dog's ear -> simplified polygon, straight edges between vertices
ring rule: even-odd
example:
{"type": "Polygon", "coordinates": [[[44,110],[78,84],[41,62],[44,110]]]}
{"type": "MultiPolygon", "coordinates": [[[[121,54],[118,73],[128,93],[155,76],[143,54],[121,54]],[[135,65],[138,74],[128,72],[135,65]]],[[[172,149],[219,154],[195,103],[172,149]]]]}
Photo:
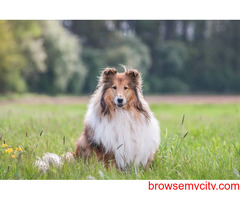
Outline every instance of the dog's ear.
{"type": "Polygon", "coordinates": [[[117,72],[115,68],[105,68],[107,69],[103,70],[102,74],[105,76],[113,75],[117,73],[117,72]]]}
{"type": "Polygon", "coordinates": [[[110,81],[115,76],[117,72],[115,68],[105,68],[107,69],[103,70],[101,77],[101,81],[102,83],[106,83],[110,81]]]}
{"type": "Polygon", "coordinates": [[[102,89],[101,102],[100,102],[102,110],[102,114],[103,112],[104,114],[105,115],[110,113],[109,105],[108,107],[106,100],[105,102],[105,95],[106,91],[111,85],[113,80],[117,73],[116,69],[114,68],[105,68],[107,69],[103,70],[100,78],[98,86],[101,87],[102,85],[102,89]]]}
{"type": "Polygon", "coordinates": [[[125,71],[125,74],[130,77],[133,78],[137,78],[140,74],[137,70],[133,69],[129,69],[125,71]]]}
{"type": "Polygon", "coordinates": [[[133,69],[129,69],[125,71],[126,76],[130,79],[134,86],[136,86],[140,88],[141,88],[141,75],[137,70],[133,69]]]}

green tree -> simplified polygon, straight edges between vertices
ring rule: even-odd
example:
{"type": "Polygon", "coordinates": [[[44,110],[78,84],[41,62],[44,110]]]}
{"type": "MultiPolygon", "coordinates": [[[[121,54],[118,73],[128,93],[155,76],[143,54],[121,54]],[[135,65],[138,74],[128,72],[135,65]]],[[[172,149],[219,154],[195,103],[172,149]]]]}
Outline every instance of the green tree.
{"type": "Polygon", "coordinates": [[[151,60],[149,50],[147,46],[137,37],[133,35],[126,36],[120,33],[116,33],[115,40],[112,42],[110,47],[106,49],[105,58],[105,63],[110,66],[117,66],[120,64],[126,65],[130,67],[138,69],[142,74],[144,76],[145,76],[151,64],[151,60]]]}
{"type": "Polygon", "coordinates": [[[20,74],[21,70],[24,66],[24,58],[21,54],[12,32],[13,29],[11,25],[12,24],[7,21],[0,21],[0,75],[0,92],[21,92],[25,91],[26,87],[24,80],[21,78],[20,74]]]}
{"type": "Polygon", "coordinates": [[[84,48],[83,51],[83,60],[86,66],[87,66],[88,72],[86,75],[86,77],[83,92],[86,93],[93,93],[96,88],[98,82],[98,78],[101,71],[106,67],[107,67],[105,60],[104,61],[105,56],[105,52],[99,49],[88,48],[84,48]]]}
{"type": "Polygon", "coordinates": [[[45,50],[47,57],[45,62],[47,67],[46,72],[42,73],[40,77],[40,86],[39,90],[42,92],[46,92],[52,94],[68,92],[80,93],[83,86],[86,70],[82,62],[81,57],[81,50],[79,41],[77,37],[73,35],[68,31],[57,21],[43,21],[41,25],[43,30],[43,46],[45,50]]]}
{"type": "Polygon", "coordinates": [[[71,25],[69,28],[72,32],[80,37],[84,45],[92,48],[103,48],[107,46],[108,46],[109,40],[111,39],[112,35],[113,32],[107,26],[106,21],[102,20],[73,20],[71,21],[71,25]]]}
{"type": "Polygon", "coordinates": [[[39,79],[39,74],[45,72],[47,68],[46,63],[45,65],[46,53],[44,47],[43,49],[42,28],[40,24],[40,21],[26,20],[19,20],[17,21],[10,21],[12,25],[13,29],[13,31],[12,31],[20,49],[25,61],[25,66],[22,70],[22,75],[27,84],[28,88],[31,92],[37,91],[38,87],[39,79]]]}

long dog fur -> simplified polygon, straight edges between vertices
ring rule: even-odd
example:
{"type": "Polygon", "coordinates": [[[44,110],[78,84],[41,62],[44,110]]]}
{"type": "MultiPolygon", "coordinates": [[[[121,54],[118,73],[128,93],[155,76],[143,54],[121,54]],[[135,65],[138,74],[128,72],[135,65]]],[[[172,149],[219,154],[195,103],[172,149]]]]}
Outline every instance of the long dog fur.
{"type": "Polygon", "coordinates": [[[110,161],[115,164],[117,168],[123,169],[132,164],[135,166],[143,165],[144,166],[151,162],[160,142],[160,130],[158,122],[151,111],[148,104],[144,99],[141,89],[142,88],[141,83],[142,83],[140,73],[136,70],[127,70],[123,73],[119,73],[113,68],[107,68],[102,72],[97,89],[91,98],[85,118],[83,133],[77,141],[76,146],[76,156],[86,158],[90,157],[94,152],[99,160],[104,160],[107,165],[110,161]],[[129,101],[124,108],[117,108],[114,104],[111,90],[114,82],[120,83],[124,81],[128,85],[130,93],[129,101]]]}

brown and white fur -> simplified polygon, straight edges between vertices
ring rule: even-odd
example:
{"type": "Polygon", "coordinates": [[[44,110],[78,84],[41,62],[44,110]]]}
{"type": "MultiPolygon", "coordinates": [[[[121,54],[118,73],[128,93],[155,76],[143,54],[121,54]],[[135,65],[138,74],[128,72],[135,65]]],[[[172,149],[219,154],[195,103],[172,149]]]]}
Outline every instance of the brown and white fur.
{"type": "Polygon", "coordinates": [[[62,160],[71,160],[72,158],[83,157],[87,159],[94,154],[96,155],[99,161],[104,161],[107,165],[112,162],[119,169],[125,170],[127,166],[133,164],[135,168],[140,165],[147,166],[153,159],[154,155],[160,144],[160,130],[158,122],[151,111],[148,104],[143,97],[141,85],[141,74],[136,70],[128,69],[123,73],[118,73],[115,68],[107,68],[102,72],[97,89],[91,98],[85,118],[83,133],[76,142],[76,150],[75,154],[67,153],[61,157],[55,154],[50,153],[46,153],[43,157],[38,159],[35,163],[43,172],[47,171],[51,165],[57,167],[62,165],[62,160]]]}
{"type": "Polygon", "coordinates": [[[116,168],[123,169],[132,164],[136,167],[140,165],[146,166],[150,162],[151,162],[160,142],[160,130],[158,122],[151,111],[148,104],[143,97],[141,87],[141,77],[139,71],[129,69],[122,73],[118,73],[115,68],[106,68],[101,75],[97,89],[91,98],[85,118],[84,129],[83,133],[77,141],[76,146],[76,156],[88,158],[94,154],[96,154],[98,160],[102,160],[108,163],[111,161],[116,164],[116,168]]]}

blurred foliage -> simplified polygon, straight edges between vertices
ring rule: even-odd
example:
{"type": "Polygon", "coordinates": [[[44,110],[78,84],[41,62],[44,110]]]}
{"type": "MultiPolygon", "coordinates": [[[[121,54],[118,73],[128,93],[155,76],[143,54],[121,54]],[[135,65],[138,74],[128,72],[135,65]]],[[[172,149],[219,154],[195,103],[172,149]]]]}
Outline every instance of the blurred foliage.
{"type": "Polygon", "coordinates": [[[168,76],[175,76],[179,75],[183,70],[184,72],[185,65],[187,58],[187,53],[188,55],[187,49],[182,42],[170,41],[168,42],[160,43],[157,47],[155,51],[158,56],[155,62],[157,66],[162,66],[160,69],[155,71],[155,73],[158,73],[160,77],[161,75],[168,76]]]}
{"type": "Polygon", "coordinates": [[[11,91],[21,92],[25,91],[26,87],[23,80],[21,79],[20,75],[20,71],[24,65],[24,57],[20,54],[20,50],[14,37],[13,32],[13,28],[12,24],[7,22],[8,21],[0,21],[0,75],[0,92],[4,92],[11,91]]]}
{"type": "Polygon", "coordinates": [[[45,21],[41,23],[43,31],[43,46],[47,55],[46,62],[47,68],[46,72],[42,73],[40,76],[41,79],[39,84],[40,86],[41,92],[46,92],[52,94],[71,92],[74,93],[80,93],[82,88],[86,72],[86,70],[81,60],[81,47],[77,37],[73,35],[67,30],[57,21],[45,21]],[[71,87],[68,87],[70,83],[71,87]]]}
{"type": "Polygon", "coordinates": [[[96,87],[100,71],[109,66],[115,67],[122,71],[121,64],[137,69],[142,73],[144,80],[143,90],[148,93],[184,93],[196,92],[219,93],[240,93],[240,56],[240,21],[233,21],[173,20],[90,20],[42,21],[32,21],[0,21],[0,93],[13,92],[23,92],[27,91],[45,93],[54,95],[59,93],[86,94],[92,93],[96,87]]]}
{"type": "Polygon", "coordinates": [[[109,48],[98,49],[96,48],[86,48],[83,52],[83,59],[86,64],[89,71],[87,75],[84,90],[85,93],[91,93],[95,90],[97,85],[98,77],[103,69],[108,66],[115,66],[119,71],[123,71],[123,68],[119,65],[126,65],[126,66],[138,69],[144,76],[151,65],[151,59],[149,53],[148,47],[144,44],[136,37],[132,35],[128,36],[123,36],[121,33],[117,32],[112,35],[113,40],[109,43],[109,48]]]}
{"type": "Polygon", "coordinates": [[[98,78],[100,74],[101,71],[107,66],[104,59],[104,52],[98,49],[90,48],[86,48],[84,49],[83,50],[83,60],[87,67],[88,71],[87,75],[86,76],[83,92],[86,93],[93,93],[97,86],[98,78]]]}
{"type": "Polygon", "coordinates": [[[105,61],[107,65],[112,66],[116,66],[120,64],[122,64],[132,68],[135,68],[141,71],[142,75],[145,76],[151,64],[151,60],[149,50],[147,46],[143,43],[141,41],[139,38],[133,35],[125,36],[119,33],[116,33],[116,35],[115,40],[111,43],[109,48],[107,48],[105,55],[105,61]]]}
{"type": "Polygon", "coordinates": [[[13,25],[14,29],[13,33],[14,33],[16,41],[18,42],[18,45],[21,50],[22,55],[24,56],[25,62],[26,63],[24,68],[22,71],[22,76],[26,83],[27,83],[28,89],[30,91],[37,91],[38,87],[39,79],[39,73],[44,72],[47,70],[47,65],[45,64],[45,60],[47,56],[44,47],[43,49],[42,29],[39,21],[10,21],[13,25]]]}
{"type": "Polygon", "coordinates": [[[51,94],[64,93],[80,93],[82,89],[86,72],[87,71],[81,59],[81,44],[80,44],[77,36],[75,36],[62,26],[59,21],[0,21],[0,92],[22,92],[28,90],[32,92],[38,92],[51,94]]]}

